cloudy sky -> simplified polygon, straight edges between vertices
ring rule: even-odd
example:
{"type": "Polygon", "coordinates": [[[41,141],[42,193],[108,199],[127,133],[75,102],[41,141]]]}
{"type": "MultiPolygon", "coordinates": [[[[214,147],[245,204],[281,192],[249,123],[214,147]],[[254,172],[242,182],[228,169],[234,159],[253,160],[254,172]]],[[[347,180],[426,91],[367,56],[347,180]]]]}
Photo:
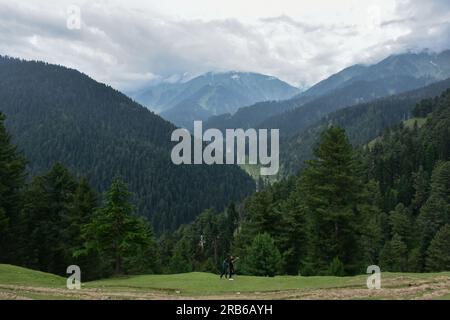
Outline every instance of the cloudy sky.
{"type": "Polygon", "coordinates": [[[115,0],[24,0],[20,1],[0,0],[0,54],[29,59],[42,60],[75,68],[100,81],[122,90],[129,91],[162,79],[174,79],[184,74],[188,77],[209,71],[252,71],[276,76],[294,85],[308,86],[351,64],[375,62],[390,54],[427,48],[436,51],[450,48],[450,0],[444,0],[307,0],[129,0],[123,1],[115,0]],[[76,28],[73,8],[80,8],[80,29],[76,28]]]}

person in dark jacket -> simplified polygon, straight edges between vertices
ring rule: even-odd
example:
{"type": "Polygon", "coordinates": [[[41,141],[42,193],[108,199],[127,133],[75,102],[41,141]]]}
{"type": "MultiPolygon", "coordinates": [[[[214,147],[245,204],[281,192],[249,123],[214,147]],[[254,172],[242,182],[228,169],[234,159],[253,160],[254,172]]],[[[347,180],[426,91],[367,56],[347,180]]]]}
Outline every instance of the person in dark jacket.
{"type": "Polygon", "coordinates": [[[229,265],[230,257],[225,258],[222,264],[222,271],[220,277],[222,279],[224,275],[226,279],[227,278],[229,273],[229,265]]]}
{"type": "Polygon", "coordinates": [[[229,280],[233,280],[233,276],[235,273],[235,269],[234,264],[239,258],[240,257],[236,257],[230,256],[229,261],[229,280]]]}

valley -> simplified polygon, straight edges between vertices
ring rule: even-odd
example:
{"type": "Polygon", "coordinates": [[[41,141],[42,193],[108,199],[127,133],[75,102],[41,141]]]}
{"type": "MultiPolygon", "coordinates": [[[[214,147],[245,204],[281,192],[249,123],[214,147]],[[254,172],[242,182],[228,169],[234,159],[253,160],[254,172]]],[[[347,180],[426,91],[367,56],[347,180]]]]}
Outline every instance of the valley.
{"type": "MultiPolygon", "coordinates": [[[[450,84],[446,52],[434,55],[428,53],[395,55],[369,66],[354,66],[343,70],[303,92],[284,84],[277,101],[264,101],[242,108],[241,101],[234,104],[226,115],[215,114],[223,106],[208,105],[218,91],[203,89],[212,74],[188,81],[175,90],[183,106],[189,105],[184,99],[196,99],[194,112],[188,108],[181,112],[172,106],[159,116],[121,93],[73,69],[45,63],[0,57],[0,172],[2,177],[0,195],[0,267],[0,299],[378,299],[449,299],[450,208],[449,159],[450,84]],[[197,119],[197,110],[210,106],[204,128],[193,121],[193,134],[212,144],[205,145],[163,117],[171,110],[188,120],[197,119]],[[65,290],[65,270],[68,265],[80,266],[84,279],[81,291],[65,290]],[[381,266],[383,283],[381,290],[366,290],[364,269],[369,265],[381,266]],[[234,281],[220,280],[218,275],[234,257],[240,257],[234,281]],[[236,145],[226,145],[238,162],[229,160],[223,149],[224,132],[237,139],[236,145]],[[201,93],[193,98],[184,90],[194,82],[201,93]],[[438,72],[422,62],[429,58],[440,62],[431,64],[438,72]],[[254,141],[258,133],[265,133],[265,139],[254,141]],[[272,132],[270,148],[266,126],[272,132]]],[[[241,82],[243,74],[226,73],[215,76],[241,82]]],[[[279,83],[276,79],[247,74],[262,81],[279,83]]],[[[165,91],[160,98],[172,95],[165,91]]]]}
{"type": "Polygon", "coordinates": [[[16,1],[0,0],[0,309],[17,317],[23,311],[32,310],[34,316],[88,315],[98,317],[84,306],[100,305],[99,318],[109,311],[119,318],[141,313],[145,318],[238,318],[281,317],[281,312],[303,316],[308,308],[317,317],[328,311],[331,318],[368,315],[386,317],[389,306],[402,306],[404,318],[424,307],[446,306],[429,302],[388,303],[377,300],[450,300],[450,0],[313,1],[297,0],[238,1],[174,0],[93,1],[71,0],[16,1]],[[55,303],[36,303],[29,309],[14,300],[75,300],[60,314],[52,308],[55,303]],[[350,304],[364,305],[361,313],[342,300],[359,300],[350,304]],[[103,303],[85,302],[79,309],[80,300],[111,300],[103,303]],[[143,302],[125,306],[124,300],[148,300],[143,302]],[[329,302],[300,300],[341,300],[329,302]]]}

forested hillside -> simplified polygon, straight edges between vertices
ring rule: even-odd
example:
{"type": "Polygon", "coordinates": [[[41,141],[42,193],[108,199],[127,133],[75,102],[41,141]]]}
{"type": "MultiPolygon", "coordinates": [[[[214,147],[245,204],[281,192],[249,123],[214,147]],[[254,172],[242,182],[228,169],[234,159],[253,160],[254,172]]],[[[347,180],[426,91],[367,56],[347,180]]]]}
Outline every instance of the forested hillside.
{"type": "MultiPolygon", "coordinates": [[[[84,133],[93,134],[106,144],[102,134],[88,126],[90,120],[85,117],[83,131],[75,125],[80,114],[87,113],[103,128],[114,122],[118,133],[131,135],[125,141],[110,133],[123,147],[133,145],[133,138],[148,135],[143,127],[128,131],[104,111],[102,119],[92,113],[93,105],[83,105],[78,94],[90,96],[94,93],[79,83],[80,73],[64,69],[65,78],[60,74],[61,68],[38,63],[29,63],[40,72],[31,73],[26,67],[29,93],[47,82],[57,92],[67,84],[75,82],[81,91],[70,96],[79,106],[76,113],[62,103],[76,103],[60,98],[60,104],[43,94],[22,95],[12,90],[30,113],[21,113],[17,105],[2,91],[3,101],[12,105],[10,115],[25,119],[31,113],[43,123],[33,131],[12,121],[10,128],[38,137],[42,135],[51,142],[36,140],[44,151],[36,159],[47,159],[50,169],[27,180],[26,160],[14,146],[12,137],[6,132],[2,115],[0,126],[0,173],[2,177],[0,192],[0,261],[64,275],[66,265],[75,263],[83,267],[89,280],[114,274],[149,272],[174,273],[192,271],[218,271],[222,260],[229,254],[240,256],[239,273],[266,276],[281,274],[324,275],[350,275],[364,272],[368,265],[377,264],[384,271],[409,272],[443,271],[450,268],[450,96],[450,89],[438,97],[420,101],[411,112],[414,117],[427,118],[422,126],[400,123],[363,148],[354,149],[343,129],[326,120],[313,156],[301,172],[250,196],[244,201],[229,205],[226,210],[210,209],[196,216],[194,222],[181,227],[175,232],[165,232],[157,239],[149,222],[135,215],[141,213],[139,198],[128,191],[127,184],[120,179],[111,179],[109,191],[103,196],[90,186],[88,180],[76,176],[58,162],[50,165],[52,140],[46,128],[60,128],[51,132],[59,137],[57,146],[68,153],[90,146],[98,148],[84,133]],[[41,102],[52,106],[50,114],[59,121],[52,122],[37,111],[41,102]],[[65,128],[74,129],[84,142],[74,139],[65,128]],[[71,143],[72,148],[66,147],[63,142],[71,143]],[[34,78],[33,73],[44,77],[34,78]]],[[[350,130],[362,130],[366,123],[368,132],[377,131],[380,122],[370,120],[370,115],[397,110],[392,114],[401,118],[400,110],[409,111],[415,99],[432,94],[449,84],[443,82],[418,91],[389,98],[340,112],[350,125],[355,118],[360,119],[350,130]]],[[[169,125],[113,90],[122,99],[119,105],[105,93],[102,99],[109,102],[110,114],[117,108],[128,106],[142,118],[147,116],[163,127],[169,125]]],[[[121,123],[134,122],[128,111],[123,111],[121,123]]],[[[157,146],[158,139],[150,135],[148,140],[157,146]]],[[[14,75],[25,77],[18,68],[14,75]]],[[[7,61],[23,66],[23,61],[7,61]]],[[[114,154],[120,150],[108,145],[114,154]]],[[[34,121],[28,121],[27,126],[35,127],[34,121]]],[[[24,136],[18,133],[18,145],[24,136]]],[[[126,177],[127,170],[117,172],[126,177]]],[[[77,163],[68,162],[75,170],[77,163]]],[[[156,150],[167,151],[163,146],[156,150]]],[[[202,199],[197,196],[188,199],[202,199]]]]}
{"type": "Polygon", "coordinates": [[[167,256],[172,255],[168,269],[173,272],[180,270],[209,270],[218,263],[217,253],[225,252],[224,236],[216,230],[224,231],[223,220],[236,227],[234,235],[225,236],[232,245],[231,252],[241,257],[240,272],[261,275],[285,274],[322,275],[344,275],[364,273],[368,265],[379,265],[382,271],[416,272],[449,270],[450,264],[450,89],[440,97],[423,101],[414,109],[414,115],[428,116],[426,122],[420,129],[417,125],[405,126],[401,123],[394,128],[386,131],[374,144],[359,151],[352,147],[343,129],[333,126],[326,129],[321,135],[319,143],[314,152],[315,160],[311,160],[302,172],[249,197],[237,210],[231,207],[217,217],[208,213],[201,215],[195,223],[181,229],[175,236],[164,238],[161,246],[167,256]]]}
{"type": "Polygon", "coordinates": [[[12,143],[11,138],[4,125],[4,115],[0,114],[0,263],[14,264],[48,272],[64,275],[68,266],[75,264],[83,270],[83,279],[91,279],[116,274],[157,271],[158,263],[156,243],[152,228],[145,218],[138,217],[126,184],[120,178],[115,178],[104,198],[90,186],[86,179],[74,176],[69,170],[59,163],[55,163],[50,170],[27,181],[26,160],[12,143]]]}
{"type": "Polygon", "coordinates": [[[325,116],[319,121],[309,127],[301,133],[284,139],[280,148],[281,175],[295,174],[304,167],[306,160],[313,158],[313,150],[315,145],[319,140],[321,132],[331,125],[338,126],[344,128],[350,143],[354,146],[359,146],[368,143],[380,135],[385,129],[414,116],[413,111],[418,102],[424,99],[438,96],[447,89],[450,88],[450,79],[448,79],[425,87],[404,93],[383,98],[367,103],[360,104],[339,110],[331,113],[325,116]]]}
{"type": "Polygon", "coordinates": [[[426,83],[421,81],[407,78],[384,79],[382,86],[380,82],[373,82],[361,81],[353,83],[351,86],[336,90],[329,94],[319,97],[308,103],[299,107],[269,118],[258,125],[259,128],[279,128],[281,136],[291,136],[295,134],[302,133],[306,128],[331,112],[360,103],[371,101],[389,95],[386,90],[385,86],[390,84],[394,87],[394,82],[402,83],[401,87],[397,85],[399,92],[404,92],[424,86],[426,83]]]}
{"type": "Polygon", "coordinates": [[[254,184],[250,177],[236,166],[174,166],[170,158],[171,147],[170,136],[175,127],[112,88],[96,82],[83,74],[63,67],[37,62],[29,62],[7,58],[0,58],[0,111],[6,115],[6,126],[12,135],[13,141],[27,158],[29,170],[32,175],[46,171],[56,162],[61,162],[77,175],[85,176],[94,187],[101,192],[105,191],[115,176],[121,176],[134,194],[138,213],[151,219],[157,232],[176,229],[180,224],[192,221],[199,212],[210,207],[220,210],[233,200],[240,200],[254,190],[254,184]]]}

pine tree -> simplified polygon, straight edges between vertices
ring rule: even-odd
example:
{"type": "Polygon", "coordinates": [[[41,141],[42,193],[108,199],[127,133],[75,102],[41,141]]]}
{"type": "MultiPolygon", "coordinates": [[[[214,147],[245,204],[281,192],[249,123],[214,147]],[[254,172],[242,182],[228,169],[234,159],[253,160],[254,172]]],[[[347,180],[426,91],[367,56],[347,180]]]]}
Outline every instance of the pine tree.
{"type": "Polygon", "coordinates": [[[407,263],[408,259],[407,252],[407,247],[398,234],[395,234],[392,239],[386,243],[383,249],[380,254],[380,266],[382,270],[393,272],[405,272],[407,269],[407,263]]]}
{"type": "Polygon", "coordinates": [[[67,211],[61,216],[62,236],[64,242],[68,248],[66,260],[71,262],[70,264],[78,265],[82,269],[84,280],[94,279],[103,276],[102,269],[97,267],[100,265],[99,257],[95,252],[82,256],[74,256],[74,253],[82,247],[84,243],[82,234],[84,226],[90,222],[95,211],[98,205],[98,195],[91,187],[86,179],[82,178],[77,185],[73,194],[69,199],[67,206],[67,211]]]}
{"type": "Polygon", "coordinates": [[[422,257],[424,258],[427,249],[435,235],[441,227],[450,222],[450,162],[441,162],[435,165],[432,175],[430,196],[422,207],[419,215],[417,219],[417,226],[419,231],[420,247],[422,257]]]}
{"type": "Polygon", "coordinates": [[[22,202],[22,192],[26,175],[25,170],[26,161],[17,151],[16,147],[11,142],[11,137],[6,130],[4,123],[5,117],[0,112],[0,262],[5,262],[13,263],[18,261],[13,253],[18,251],[15,245],[17,238],[14,241],[14,235],[17,235],[16,225],[17,226],[20,209],[22,202]]]}
{"type": "Polygon", "coordinates": [[[413,175],[414,183],[413,185],[415,192],[412,202],[413,209],[415,213],[418,213],[428,197],[429,190],[429,178],[427,172],[423,168],[423,166],[420,166],[419,171],[413,175]]]}
{"type": "Polygon", "coordinates": [[[83,242],[82,235],[82,227],[90,222],[93,213],[98,205],[98,195],[90,186],[86,179],[81,179],[77,185],[72,195],[68,200],[67,211],[62,217],[62,224],[67,226],[65,229],[66,242],[75,248],[81,246],[83,242]]]}
{"type": "MultiPolygon", "coordinates": [[[[128,190],[126,185],[121,179],[115,178],[110,188],[106,195],[105,205],[95,211],[91,221],[84,229],[84,236],[85,240],[84,247],[76,253],[76,257],[94,252],[98,253],[107,268],[115,274],[121,274],[125,272],[130,272],[131,270],[126,268],[127,262],[140,255],[147,253],[149,247],[153,244],[152,233],[144,220],[133,215],[134,207],[129,201],[131,194],[128,190]]],[[[149,257],[149,259],[154,259],[157,257],[149,257]]]]}
{"type": "Polygon", "coordinates": [[[435,166],[433,170],[431,181],[431,191],[430,195],[435,195],[440,197],[449,203],[450,203],[450,161],[439,161],[435,166]]]}
{"type": "Polygon", "coordinates": [[[408,259],[408,264],[407,271],[409,272],[418,273],[422,272],[423,260],[423,258],[421,252],[420,247],[415,247],[409,252],[408,259]]]}
{"type": "Polygon", "coordinates": [[[383,215],[379,209],[376,206],[366,205],[360,207],[363,222],[365,222],[361,224],[361,237],[359,241],[359,244],[362,254],[363,265],[373,265],[378,262],[379,254],[382,248],[384,239],[383,224],[383,215]]]}
{"type": "Polygon", "coordinates": [[[282,253],[282,272],[293,275],[298,275],[301,266],[306,258],[307,252],[308,230],[306,211],[301,202],[301,195],[297,192],[293,192],[290,197],[281,203],[274,210],[278,211],[281,218],[280,223],[281,226],[279,236],[280,250],[282,253]]]}
{"type": "Polygon", "coordinates": [[[65,274],[67,266],[71,264],[68,259],[71,255],[72,247],[70,237],[70,222],[65,219],[69,214],[70,204],[77,187],[77,179],[62,165],[58,163],[53,166],[51,170],[40,176],[35,177],[26,190],[24,196],[24,204],[20,221],[22,237],[20,255],[22,258],[22,263],[30,267],[58,274],[65,274]]]}
{"type": "Polygon", "coordinates": [[[281,260],[281,256],[279,251],[275,245],[273,239],[266,233],[262,234],[258,234],[254,239],[251,245],[246,251],[246,256],[243,263],[244,264],[243,268],[245,273],[257,276],[268,276],[272,277],[278,273],[279,271],[281,260]]]}
{"type": "Polygon", "coordinates": [[[430,272],[435,272],[450,271],[450,225],[446,223],[437,233],[431,242],[426,254],[426,270],[430,272]]]}
{"type": "Polygon", "coordinates": [[[175,233],[164,233],[158,238],[157,245],[158,250],[157,253],[159,258],[158,260],[159,264],[159,268],[158,273],[170,273],[170,262],[173,254],[173,250],[176,243],[175,233]]]}
{"type": "Polygon", "coordinates": [[[301,191],[304,196],[305,207],[309,214],[311,222],[310,239],[310,259],[315,264],[314,268],[319,272],[327,273],[329,265],[335,257],[339,257],[344,265],[347,273],[356,273],[359,269],[357,259],[357,239],[358,229],[355,223],[358,219],[356,209],[361,197],[361,184],[357,175],[357,168],[352,147],[349,143],[343,129],[335,127],[331,127],[322,134],[320,143],[315,152],[316,160],[310,161],[302,176],[301,191]]]}
{"type": "Polygon", "coordinates": [[[233,244],[234,251],[239,255],[244,255],[247,247],[249,247],[256,235],[262,233],[267,233],[273,237],[277,237],[280,233],[281,226],[280,225],[281,217],[280,212],[275,209],[278,199],[274,197],[274,188],[277,186],[268,186],[266,189],[256,193],[245,201],[243,208],[244,214],[241,220],[237,235],[233,244]]]}
{"type": "Polygon", "coordinates": [[[144,217],[136,217],[136,229],[132,231],[136,234],[129,239],[134,242],[130,246],[131,249],[128,255],[124,255],[123,267],[126,272],[132,274],[145,274],[156,273],[160,268],[159,257],[155,238],[152,226],[144,217]]]}
{"type": "Polygon", "coordinates": [[[386,221],[387,219],[385,214],[381,212],[380,208],[382,201],[381,194],[379,188],[379,184],[372,180],[365,184],[363,204],[359,205],[358,209],[359,209],[361,218],[359,223],[360,227],[361,236],[358,242],[362,255],[363,266],[373,265],[378,262],[379,255],[385,240],[389,237],[386,225],[387,225],[386,221]]]}
{"type": "Polygon", "coordinates": [[[170,261],[170,273],[186,273],[192,271],[192,264],[188,256],[190,252],[189,245],[186,241],[186,239],[182,239],[182,240],[178,242],[174,249],[172,257],[170,261]]]}
{"type": "Polygon", "coordinates": [[[412,219],[409,213],[407,208],[400,202],[396,207],[394,211],[391,211],[389,217],[389,221],[391,229],[391,233],[392,235],[396,234],[400,236],[405,243],[410,247],[413,245],[414,236],[413,223],[412,219]]]}
{"type": "Polygon", "coordinates": [[[335,276],[341,277],[345,275],[344,265],[343,264],[338,257],[335,257],[330,264],[328,272],[328,274],[335,276]]]}
{"type": "Polygon", "coordinates": [[[268,233],[272,235],[276,233],[277,222],[281,221],[280,220],[280,216],[273,210],[274,203],[274,199],[272,191],[269,187],[263,191],[257,193],[247,201],[245,209],[247,212],[247,216],[251,218],[247,226],[250,230],[253,236],[259,233],[268,233]]]}

